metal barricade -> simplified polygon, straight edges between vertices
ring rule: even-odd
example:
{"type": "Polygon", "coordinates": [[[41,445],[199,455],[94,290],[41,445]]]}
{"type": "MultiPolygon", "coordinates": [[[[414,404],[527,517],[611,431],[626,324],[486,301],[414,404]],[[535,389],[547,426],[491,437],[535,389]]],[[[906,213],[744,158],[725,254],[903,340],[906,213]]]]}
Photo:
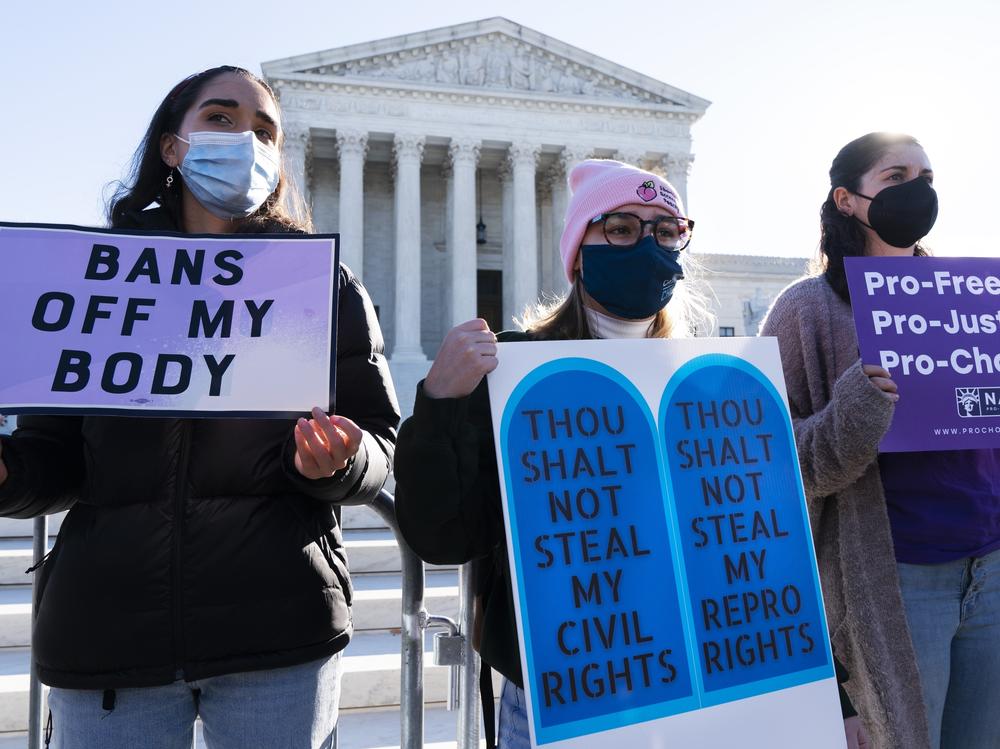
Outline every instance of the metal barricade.
{"type": "Polygon", "coordinates": [[[424,607],[425,580],[423,563],[401,538],[395,516],[393,497],[383,489],[371,506],[393,531],[400,547],[402,592],[401,673],[400,695],[401,749],[422,749],[424,732],[423,678],[423,632],[427,617],[424,607]]]}
{"type": "Polygon", "coordinates": [[[460,583],[459,624],[444,616],[428,614],[424,606],[425,580],[424,564],[401,536],[396,520],[392,495],[383,489],[371,506],[392,530],[398,543],[401,557],[402,601],[401,684],[400,700],[401,749],[422,749],[424,741],[423,648],[424,630],[445,629],[435,637],[435,654],[438,665],[450,665],[448,710],[459,708],[457,749],[479,749],[479,692],[478,688],[479,658],[470,647],[474,607],[474,595],[471,565],[463,565],[459,572],[460,583]]]}
{"type": "MultiPolygon", "coordinates": [[[[28,736],[28,749],[42,749],[43,741],[43,709],[42,688],[37,676],[34,658],[30,657],[28,736]]],[[[32,573],[32,632],[37,605],[37,590],[36,581],[41,572],[41,562],[47,552],[48,532],[48,516],[37,517],[33,522],[33,560],[32,565],[34,569],[32,573]]]]}
{"type": "MultiPolygon", "coordinates": [[[[480,724],[479,719],[479,683],[480,659],[471,646],[473,627],[475,595],[472,564],[465,564],[460,571],[460,627],[463,640],[463,649],[464,657],[461,670],[459,703],[461,710],[458,721],[458,749],[478,749],[479,745],[480,724]]],[[[491,725],[486,730],[493,730],[491,725]]]]}
{"type": "MultiPolygon", "coordinates": [[[[457,749],[477,749],[479,742],[479,659],[470,646],[472,629],[474,596],[471,564],[460,568],[460,599],[458,624],[447,617],[428,614],[424,606],[425,582],[424,564],[402,538],[396,521],[393,496],[383,489],[370,505],[394,533],[399,546],[401,559],[402,611],[400,708],[401,749],[422,749],[424,742],[423,640],[425,629],[445,629],[446,645],[437,640],[435,651],[440,665],[450,665],[448,710],[458,708],[457,749]]],[[[28,749],[43,749],[43,710],[42,689],[31,658],[28,733],[28,749]]],[[[39,565],[47,550],[48,518],[42,517],[34,520],[33,565],[39,565]]],[[[32,621],[37,603],[35,583],[41,569],[35,569],[32,582],[32,621]]]]}

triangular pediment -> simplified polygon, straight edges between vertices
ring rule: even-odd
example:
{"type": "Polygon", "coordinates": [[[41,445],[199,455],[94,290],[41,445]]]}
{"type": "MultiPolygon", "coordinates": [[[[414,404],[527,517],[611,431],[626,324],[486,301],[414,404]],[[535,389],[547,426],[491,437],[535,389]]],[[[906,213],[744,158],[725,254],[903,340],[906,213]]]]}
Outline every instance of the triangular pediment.
{"type": "Polygon", "coordinates": [[[710,102],[503,18],[490,19],[264,63],[262,69],[267,79],[298,78],[370,82],[465,91],[490,91],[546,97],[599,100],[611,103],[673,106],[701,115],[710,102]]]}

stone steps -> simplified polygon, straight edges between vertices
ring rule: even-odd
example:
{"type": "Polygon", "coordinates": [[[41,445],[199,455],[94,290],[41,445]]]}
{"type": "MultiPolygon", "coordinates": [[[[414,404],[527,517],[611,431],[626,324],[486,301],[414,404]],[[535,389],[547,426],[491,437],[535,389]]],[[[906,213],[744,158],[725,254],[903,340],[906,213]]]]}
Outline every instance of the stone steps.
{"type": "MultiPolygon", "coordinates": [[[[342,510],[342,526],[344,530],[365,529],[386,529],[385,524],[377,513],[368,506],[344,506],[342,510]]],[[[0,538],[31,538],[33,534],[33,519],[0,518],[0,538]]],[[[49,531],[53,536],[59,531],[65,512],[49,516],[49,531]]]]}
{"type": "MultiPolygon", "coordinates": [[[[393,535],[376,512],[367,507],[344,507],[342,517],[344,536],[355,592],[352,613],[356,634],[345,654],[341,701],[340,749],[378,749],[399,745],[400,627],[401,580],[399,550],[393,535]]],[[[32,520],[0,519],[0,749],[26,746],[30,625],[30,576],[24,572],[32,563],[32,520]]],[[[427,707],[425,727],[426,747],[433,749],[455,746],[457,713],[442,709],[447,697],[449,668],[434,666],[431,648],[432,633],[425,634],[424,687],[427,707]]],[[[456,568],[427,567],[425,574],[425,608],[431,613],[457,618],[458,581],[456,568]]],[[[50,547],[60,527],[63,515],[49,517],[50,547]]],[[[199,736],[196,747],[204,747],[199,736]]]]}
{"type": "MultiPolygon", "coordinates": [[[[399,628],[401,624],[401,583],[399,573],[358,574],[352,577],[355,592],[352,610],[356,631],[399,628]]],[[[458,614],[458,571],[428,568],[425,575],[425,608],[431,613],[456,618],[458,614]]]]}
{"type": "MultiPolygon", "coordinates": [[[[345,653],[341,694],[341,709],[345,711],[376,708],[390,709],[398,707],[400,700],[400,638],[398,634],[383,632],[361,632],[356,634],[345,653]]],[[[27,730],[30,650],[26,648],[0,648],[0,733],[27,730]]],[[[424,694],[426,703],[445,703],[448,695],[448,667],[434,665],[431,644],[431,634],[425,635],[424,663],[424,694]]],[[[499,680],[495,687],[499,691],[499,680]]]]}
{"type": "MultiPolygon", "coordinates": [[[[399,548],[392,532],[388,529],[373,528],[348,530],[344,532],[344,542],[352,575],[356,576],[361,574],[375,572],[399,572],[401,568],[399,548]]],[[[30,576],[25,572],[33,563],[33,540],[29,537],[0,538],[0,585],[13,585],[30,583],[30,576]]],[[[49,538],[49,549],[55,541],[55,535],[49,538]]]]}
{"type": "Polygon", "coordinates": [[[28,647],[30,643],[31,627],[31,585],[8,585],[0,587],[0,648],[23,647],[28,647]]]}
{"type": "MultiPolygon", "coordinates": [[[[400,746],[400,722],[398,709],[375,708],[358,710],[342,710],[339,718],[338,749],[394,749],[400,746]]],[[[452,749],[456,748],[457,722],[458,712],[448,712],[442,704],[433,704],[425,709],[424,723],[425,749],[452,749]]],[[[27,734],[23,731],[0,733],[0,749],[25,749],[27,745],[27,734]]],[[[200,721],[196,725],[196,736],[195,749],[205,749],[200,721]]],[[[485,747],[485,741],[480,741],[480,747],[485,747]]]]}
{"type": "MultiPolygon", "coordinates": [[[[401,583],[399,573],[374,573],[354,575],[355,596],[352,612],[355,630],[359,632],[377,630],[398,632],[401,625],[401,583]]],[[[0,647],[26,647],[30,644],[31,590],[30,585],[0,585],[0,647]]],[[[457,571],[431,569],[426,572],[425,606],[429,612],[456,618],[458,607],[457,571]]]]}
{"type": "Polygon", "coordinates": [[[26,648],[0,648],[0,731],[5,732],[27,730],[27,725],[29,698],[29,673],[30,651],[26,648]]]}
{"type": "MultiPolygon", "coordinates": [[[[34,519],[24,519],[4,518],[0,517],[0,538],[26,538],[30,539],[33,535],[34,519]]],[[[61,527],[62,521],[66,513],[62,513],[49,516],[49,532],[52,536],[56,535],[61,527]]]]}
{"type": "MultiPolygon", "coordinates": [[[[27,570],[33,565],[33,539],[29,537],[15,537],[11,538],[0,538],[0,586],[31,584],[31,577],[27,570]]],[[[51,549],[55,541],[55,535],[51,535],[48,541],[48,548],[51,549]]]]}
{"type": "MultiPolygon", "coordinates": [[[[374,708],[376,709],[341,711],[338,734],[338,749],[397,749],[400,745],[400,719],[398,709],[374,708]]],[[[424,749],[454,749],[456,745],[458,711],[448,712],[443,704],[436,704],[425,707],[424,724],[424,749]]],[[[479,746],[485,748],[485,741],[481,740],[479,746]]],[[[197,749],[203,749],[203,744],[198,744],[197,749]]],[[[0,749],[7,749],[1,743],[0,749]]]]}

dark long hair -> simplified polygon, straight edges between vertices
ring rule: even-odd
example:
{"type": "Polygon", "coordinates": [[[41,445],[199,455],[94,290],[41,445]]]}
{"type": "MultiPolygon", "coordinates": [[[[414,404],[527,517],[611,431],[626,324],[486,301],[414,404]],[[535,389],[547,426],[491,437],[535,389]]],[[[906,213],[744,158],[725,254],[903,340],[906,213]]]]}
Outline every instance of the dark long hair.
{"type": "MultiPolygon", "coordinates": [[[[849,292],[844,267],[844,257],[864,256],[866,251],[866,235],[862,226],[856,218],[842,214],[834,201],[834,190],[839,186],[855,193],[860,189],[861,178],[878,162],[890,148],[901,145],[921,145],[916,139],[909,135],[880,132],[873,132],[856,139],[844,146],[834,159],[830,169],[830,191],[820,210],[821,229],[819,270],[834,291],[845,301],[850,302],[849,292]]],[[[926,250],[918,244],[915,249],[915,256],[927,256],[926,250]]]]}
{"type": "MultiPolygon", "coordinates": [[[[187,113],[208,83],[223,74],[236,74],[256,83],[265,89],[277,105],[277,98],[267,83],[249,71],[235,66],[219,66],[192,75],[176,84],[157,108],[144,136],[132,158],[126,179],[119,183],[107,206],[107,219],[112,229],[136,226],[140,213],[152,203],[157,203],[176,227],[182,227],[182,178],[178,170],[173,170],[162,161],[159,144],[164,133],[176,133],[187,113]],[[168,187],[165,181],[173,173],[172,185],[168,187]]],[[[279,180],[276,188],[255,213],[235,222],[235,231],[242,233],[309,231],[311,227],[307,212],[286,174],[283,162],[279,180]]]]}

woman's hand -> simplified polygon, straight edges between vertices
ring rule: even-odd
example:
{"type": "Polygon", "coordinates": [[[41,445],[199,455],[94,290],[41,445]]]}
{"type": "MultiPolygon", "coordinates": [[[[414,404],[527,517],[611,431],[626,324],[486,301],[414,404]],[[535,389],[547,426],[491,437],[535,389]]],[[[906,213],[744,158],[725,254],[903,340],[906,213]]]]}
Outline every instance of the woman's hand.
{"type": "Polygon", "coordinates": [[[867,734],[861,721],[857,715],[849,718],[844,719],[844,727],[848,749],[869,749],[870,745],[867,734]]]}
{"type": "Polygon", "coordinates": [[[888,395],[895,402],[899,400],[896,383],[892,380],[889,372],[880,366],[872,365],[863,365],[863,371],[869,378],[872,384],[888,395]]]}
{"type": "Polygon", "coordinates": [[[484,320],[476,319],[458,325],[447,334],[424,382],[423,391],[429,398],[458,398],[467,396],[472,393],[486,374],[498,366],[496,337],[484,320]]]}
{"type": "Polygon", "coordinates": [[[294,430],[296,449],[294,460],[295,467],[301,475],[309,479],[327,478],[345,467],[353,456],[358,452],[363,436],[362,430],[352,421],[345,417],[334,415],[329,416],[318,406],[312,410],[312,419],[299,418],[294,430]]]}

